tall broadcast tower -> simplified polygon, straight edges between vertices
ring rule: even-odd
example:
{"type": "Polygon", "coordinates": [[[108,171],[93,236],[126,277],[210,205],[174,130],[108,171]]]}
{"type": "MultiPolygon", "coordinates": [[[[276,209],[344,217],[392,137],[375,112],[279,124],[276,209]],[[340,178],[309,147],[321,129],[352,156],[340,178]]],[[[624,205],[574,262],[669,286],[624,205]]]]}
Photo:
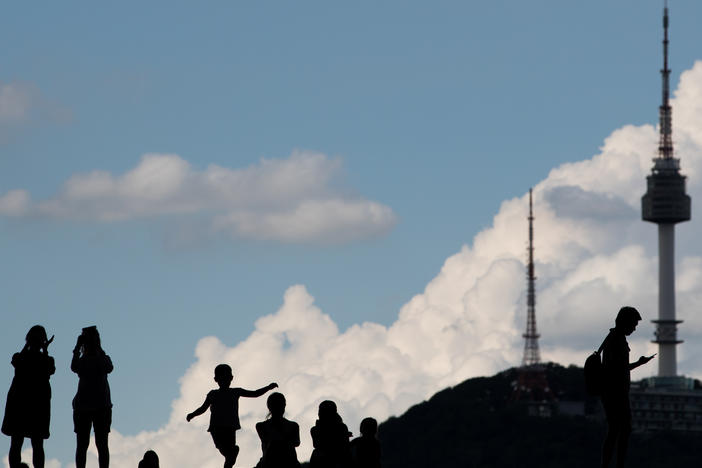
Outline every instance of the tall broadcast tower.
{"type": "Polygon", "coordinates": [[[652,321],[656,324],[655,341],[659,346],[658,360],[659,366],[659,377],[675,377],[677,373],[676,345],[682,342],[677,337],[677,325],[682,321],[676,320],[675,307],[675,277],[674,268],[675,246],[674,232],[676,223],[690,220],[691,199],[685,192],[685,176],[680,173],[679,159],[673,157],[672,126],[672,111],[669,101],[668,34],[668,9],[666,3],[663,17],[664,37],[663,42],[662,103],[659,109],[659,124],[660,136],[657,157],[653,159],[654,165],[651,172],[647,177],[647,192],[642,198],[642,220],[658,224],[659,280],[658,320],[652,321]]]}
{"type": "Polygon", "coordinates": [[[540,354],[538,342],[539,335],[537,331],[535,309],[535,280],[533,255],[534,251],[533,244],[533,220],[534,222],[532,199],[532,189],[529,190],[528,242],[527,285],[527,326],[526,331],[523,335],[525,342],[524,352],[522,362],[522,366],[534,366],[540,364],[540,354]]]}
{"type": "Polygon", "coordinates": [[[534,248],[533,243],[534,237],[533,224],[534,218],[533,214],[532,189],[529,189],[529,198],[527,269],[527,323],[526,332],[522,335],[525,340],[524,351],[521,366],[518,370],[518,375],[512,399],[527,402],[529,414],[541,416],[550,416],[552,411],[553,394],[550,389],[546,373],[546,366],[541,363],[538,340],[540,336],[537,331],[535,308],[534,248]]]}

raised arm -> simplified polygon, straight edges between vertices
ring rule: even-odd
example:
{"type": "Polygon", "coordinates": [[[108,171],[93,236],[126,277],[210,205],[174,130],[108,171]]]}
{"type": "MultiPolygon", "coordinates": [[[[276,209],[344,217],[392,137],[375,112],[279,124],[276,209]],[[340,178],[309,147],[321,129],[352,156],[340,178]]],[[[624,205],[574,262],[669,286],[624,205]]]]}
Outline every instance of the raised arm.
{"type": "Polygon", "coordinates": [[[189,422],[195,417],[196,417],[205,413],[210,406],[210,402],[209,398],[206,398],[203,404],[198,408],[186,416],[186,420],[189,422]]]}
{"type": "Polygon", "coordinates": [[[76,344],[73,350],[73,355],[71,363],[71,369],[74,373],[78,373],[80,369],[80,355],[82,344],[82,335],[77,338],[76,344]]]}
{"type": "Polygon", "coordinates": [[[103,363],[105,367],[104,371],[108,374],[112,372],[114,368],[113,364],[109,355],[105,354],[103,350],[103,358],[104,362],[103,363]]]}
{"type": "Polygon", "coordinates": [[[54,374],[56,370],[55,366],[55,362],[54,358],[49,356],[47,360],[47,373],[49,376],[54,374]]]}
{"type": "Polygon", "coordinates": [[[71,370],[75,373],[79,373],[80,367],[80,351],[74,349],[71,364],[71,370]]]}
{"type": "Polygon", "coordinates": [[[278,383],[272,383],[268,385],[260,388],[256,390],[239,389],[240,396],[249,397],[259,397],[271,390],[278,387],[278,383]]]}

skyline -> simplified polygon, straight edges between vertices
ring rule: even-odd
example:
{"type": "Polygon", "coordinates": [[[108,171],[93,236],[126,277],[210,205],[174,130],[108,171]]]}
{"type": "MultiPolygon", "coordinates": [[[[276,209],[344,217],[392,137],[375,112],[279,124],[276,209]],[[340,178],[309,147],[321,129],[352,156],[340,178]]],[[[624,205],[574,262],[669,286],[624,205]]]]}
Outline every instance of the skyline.
{"type": "MultiPolygon", "coordinates": [[[[660,6],[652,2],[616,4],[511,6],[461,6],[446,3],[431,9],[412,4],[399,12],[388,6],[338,10],[318,4],[299,11],[217,5],[214,11],[146,8],[134,19],[126,8],[85,6],[90,22],[47,6],[40,34],[9,54],[0,86],[26,98],[26,114],[0,112],[0,198],[13,190],[26,190],[34,201],[55,201],[69,216],[22,211],[23,203],[0,203],[7,319],[1,347],[9,362],[30,325],[41,322],[56,339],[50,350],[62,367],[82,326],[97,324],[114,362],[115,427],[114,448],[133,444],[136,431],[163,428],[184,408],[212,384],[209,366],[220,356],[239,360],[258,338],[273,346],[261,360],[291,379],[300,363],[319,363],[330,383],[322,385],[333,397],[343,376],[320,351],[306,355],[293,347],[296,320],[304,316],[323,333],[325,350],[358,350],[359,339],[385,357],[390,345],[403,350],[396,381],[408,386],[404,397],[377,368],[370,387],[358,382],[358,395],[340,394],[352,430],[376,391],[378,414],[392,414],[458,379],[520,363],[524,313],[525,194],[535,185],[538,319],[544,357],[579,363],[600,338],[616,310],[604,303],[630,299],[646,304],[655,276],[655,232],[638,218],[637,206],[655,150],[660,58],[660,6]],[[251,174],[265,181],[271,167],[299,168],[302,160],[320,186],[282,198],[271,188],[245,206],[256,214],[270,214],[270,207],[307,200],[340,200],[381,207],[381,223],[343,241],[322,236],[303,243],[266,235],[202,237],[211,215],[200,207],[222,202],[201,187],[209,174],[251,174]],[[178,194],[197,208],[188,215],[165,205],[143,203],[148,191],[126,205],[119,184],[144,163],[146,154],[173,155],[162,159],[185,184],[178,194]],[[435,350],[436,369],[424,368],[398,337],[403,328],[442,335],[421,317],[431,314],[433,322],[459,327],[450,347],[435,350]],[[93,170],[111,188],[91,205],[70,205],[66,181],[95,182],[93,170]],[[596,317],[589,317],[575,299],[593,289],[602,293],[596,317]],[[132,214],[144,208],[138,219],[104,221],[105,199],[132,214]],[[475,310],[499,311],[492,316],[466,314],[475,310]],[[197,34],[179,35],[185,23],[197,34]],[[145,28],[155,18],[160,31],[145,28]],[[252,34],[262,24],[267,34],[252,34]]],[[[671,7],[671,59],[676,147],[693,196],[699,192],[699,87],[701,71],[694,2],[674,2],[671,7]]],[[[690,315],[699,302],[700,249],[695,244],[696,217],[679,231],[679,316],[685,320],[680,371],[702,377],[695,362],[701,325],[690,315]]],[[[73,438],[61,439],[58,423],[70,420],[69,405],[77,381],[64,366],[51,381],[54,389],[52,436],[47,443],[47,456],[70,463],[73,438]]],[[[651,305],[632,348],[648,350],[655,312],[651,305]]],[[[255,387],[274,379],[242,365],[240,386],[255,387]]],[[[247,408],[248,422],[265,417],[257,400],[247,408]]],[[[308,418],[310,410],[289,396],[290,411],[308,418]]],[[[6,40],[24,24],[18,20],[3,29],[6,40]]],[[[8,388],[12,370],[7,364],[2,379],[8,388]]],[[[352,359],[349,367],[360,373],[362,360],[352,359]]],[[[375,225],[361,215],[360,226],[375,225]]]]}

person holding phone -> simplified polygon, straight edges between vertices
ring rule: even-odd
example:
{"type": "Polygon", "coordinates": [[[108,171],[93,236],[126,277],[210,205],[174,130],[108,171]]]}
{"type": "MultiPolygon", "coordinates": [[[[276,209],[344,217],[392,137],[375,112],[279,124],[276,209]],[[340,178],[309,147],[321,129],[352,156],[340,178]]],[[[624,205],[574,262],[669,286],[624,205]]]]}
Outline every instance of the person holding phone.
{"type": "Polygon", "coordinates": [[[617,453],[617,468],[623,468],[625,461],[631,427],[631,411],[629,397],[629,393],[631,378],[630,371],[648,362],[656,356],[641,356],[636,362],[630,363],[629,358],[630,349],[626,337],[633,333],[642,317],[634,307],[624,306],[619,311],[615,321],[615,328],[611,329],[603,344],[602,364],[603,368],[603,382],[601,398],[606,417],[608,428],[602,451],[602,468],[608,467],[616,449],[617,453]]]}
{"type": "Polygon", "coordinates": [[[48,346],[53,340],[53,336],[49,340],[43,325],[34,325],[27,333],[23,349],[13,355],[11,363],[16,371],[7,396],[5,412],[2,424],[2,432],[11,437],[8,459],[10,468],[21,468],[21,450],[25,438],[30,438],[32,446],[33,467],[43,468],[45,460],[43,441],[49,437],[51,388],[49,380],[55,371],[55,359],[48,354],[48,346]]]}
{"type": "Polygon", "coordinates": [[[99,333],[95,326],[84,328],[76,343],[71,364],[71,370],[79,376],[78,390],[73,400],[73,410],[74,430],[76,434],[77,442],[75,458],[77,468],[85,468],[87,450],[89,445],[91,426],[94,432],[96,448],[98,452],[98,462],[99,468],[109,468],[109,460],[108,436],[110,431],[112,418],[112,404],[109,384],[107,378],[113,369],[112,361],[102,348],[99,333]]]}

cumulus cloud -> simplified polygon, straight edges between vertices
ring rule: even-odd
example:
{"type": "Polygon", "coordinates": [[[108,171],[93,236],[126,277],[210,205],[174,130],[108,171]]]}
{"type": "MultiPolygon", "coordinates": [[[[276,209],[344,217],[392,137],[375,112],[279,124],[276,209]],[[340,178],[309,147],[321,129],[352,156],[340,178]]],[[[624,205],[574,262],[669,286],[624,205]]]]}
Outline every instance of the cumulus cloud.
{"type": "Polygon", "coordinates": [[[0,84],[0,124],[12,124],[26,121],[29,117],[33,102],[37,93],[35,88],[25,83],[9,83],[5,84],[0,84]]]}
{"type": "Polygon", "coordinates": [[[0,214],[17,217],[24,216],[114,222],[143,218],[196,217],[198,226],[203,216],[208,220],[201,235],[225,234],[236,238],[259,239],[286,242],[345,242],[387,233],[394,225],[397,218],[389,206],[346,193],[337,184],[342,167],[341,159],[310,152],[294,152],[290,157],[283,159],[261,159],[259,163],[242,169],[231,169],[211,164],[203,170],[194,169],[186,160],[175,154],[145,154],[135,168],[117,176],[103,170],[74,175],[65,182],[58,193],[50,199],[33,201],[30,194],[23,190],[14,190],[0,196],[0,214]]]}
{"type": "MultiPolygon", "coordinates": [[[[220,467],[221,459],[206,435],[206,416],[186,424],[183,415],[199,405],[210,387],[214,365],[225,361],[235,368],[236,384],[253,389],[276,379],[288,399],[287,416],[300,423],[303,441],[298,453],[303,460],[311,454],[310,428],[314,422],[319,401],[334,398],[351,430],[356,432],[361,419],[369,414],[380,420],[398,414],[440,390],[474,376],[487,375],[520,363],[526,318],[524,269],[527,195],[503,202],[492,226],[476,235],[472,243],[447,259],[438,275],[400,310],[396,321],[388,327],[372,323],[357,324],[342,332],[314,303],[314,299],[302,284],[288,288],[278,311],[258,320],[250,337],[230,348],[214,336],[201,339],[195,351],[196,360],[181,379],[181,389],[170,418],[160,430],[129,436],[114,434],[111,440],[114,467],[132,467],[147,448],[157,449],[165,466],[220,467]]],[[[537,317],[544,360],[580,364],[598,346],[621,304],[635,305],[647,319],[655,318],[657,306],[656,226],[642,222],[637,215],[657,138],[654,126],[627,127],[614,131],[605,141],[600,153],[587,160],[560,166],[535,187],[537,298],[537,317]]],[[[684,233],[698,231],[700,223],[693,207],[693,220],[679,227],[677,282],[678,317],[686,321],[681,325],[680,372],[702,378],[702,317],[697,313],[702,307],[702,253],[695,237],[684,233]]],[[[702,187],[696,175],[702,162],[702,61],[683,74],[674,104],[676,142],[692,200],[702,200],[702,187]]],[[[240,411],[243,429],[237,437],[242,448],[238,465],[253,466],[261,450],[252,428],[266,415],[264,398],[242,401],[240,411]]],[[[630,340],[633,356],[652,352],[652,325],[644,321],[630,340]]],[[[635,371],[634,378],[655,374],[655,364],[635,371]]],[[[23,196],[15,195],[19,202],[6,202],[3,206],[23,205],[23,196]]]]}
{"type": "MultiPolygon", "coordinates": [[[[204,337],[197,346],[195,362],[181,379],[181,395],[174,401],[171,419],[158,431],[113,439],[115,466],[132,466],[147,447],[162,449],[164,463],[211,467],[222,463],[205,436],[205,420],[186,424],[182,417],[199,403],[210,387],[212,370],[217,363],[228,362],[235,368],[238,384],[251,388],[265,385],[275,377],[288,398],[288,417],[300,423],[304,438],[299,454],[304,460],[311,452],[309,433],[319,401],[330,398],[338,402],[343,417],[355,433],[362,417],[372,415],[380,420],[398,414],[437,391],[473,376],[491,374],[520,362],[523,346],[521,334],[525,326],[525,252],[527,195],[503,202],[491,227],[476,235],[472,243],[447,259],[438,275],[400,310],[396,321],[388,327],[372,323],[357,324],[342,332],[314,303],[314,299],[302,284],[287,289],[279,311],[259,319],[250,337],[233,347],[227,347],[216,337],[204,337]]],[[[657,277],[656,226],[639,220],[640,201],[656,143],[656,129],[648,124],[640,127],[628,126],[614,131],[605,141],[600,153],[589,159],[560,166],[535,187],[537,298],[537,317],[544,360],[579,364],[600,342],[620,305],[632,304],[649,320],[657,314],[657,277]]],[[[702,306],[702,253],[693,236],[679,235],[677,281],[678,316],[686,322],[681,326],[680,371],[702,378],[702,319],[697,312],[702,306]]],[[[676,144],[693,202],[702,198],[702,186],[696,177],[702,156],[702,62],[683,74],[674,104],[676,144]]],[[[267,414],[263,399],[242,401],[241,465],[253,466],[261,451],[252,427],[267,414]]],[[[652,325],[645,321],[630,341],[634,355],[652,352],[652,325]]],[[[696,231],[700,222],[693,212],[693,221],[680,226],[679,233],[696,231]]],[[[636,371],[635,378],[656,374],[653,366],[636,371]]]]}
{"type": "Polygon", "coordinates": [[[45,98],[37,87],[31,83],[21,82],[14,82],[4,83],[0,82],[0,143],[4,142],[32,122],[47,120],[58,122],[63,122],[70,119],[71,113],[67,108],[45,98]]]}

